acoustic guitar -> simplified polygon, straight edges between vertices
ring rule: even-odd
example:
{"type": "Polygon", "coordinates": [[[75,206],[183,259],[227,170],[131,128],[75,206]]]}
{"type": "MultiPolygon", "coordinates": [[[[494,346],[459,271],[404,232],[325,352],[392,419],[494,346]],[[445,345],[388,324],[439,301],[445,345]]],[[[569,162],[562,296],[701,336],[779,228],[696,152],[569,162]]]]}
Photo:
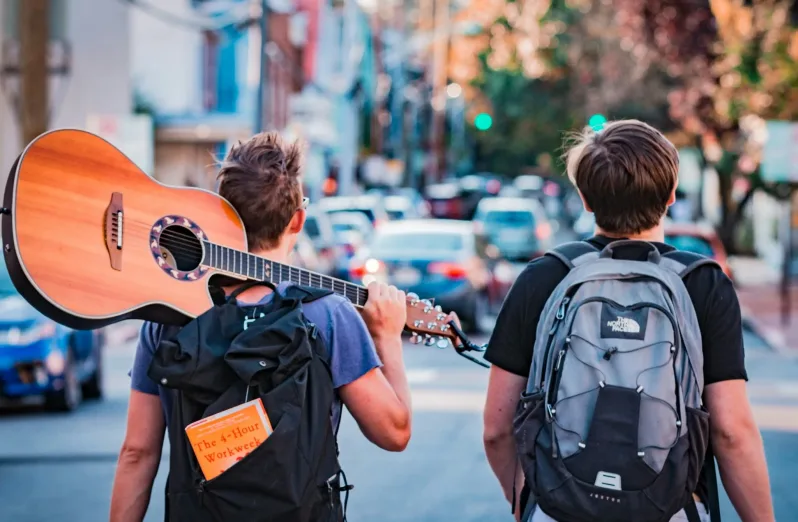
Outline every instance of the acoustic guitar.
{"type": "MultiPolygon", "coordinates": [[[[212,307],[210,288],[219,277],[240,281],[254,280],[269,281],[276,285],[286,281],[332,291],[349,299],[357,308],[365,305],[368,295],[366,287],[253,255],[247,251],[247,239],[242,221],[230,203],[210,191],[194,188],[165,186],[144,173],[119,150],[100,137],[80,130],[56,130],[42,135],[29,144],[13,165],[6,187],[2,220],[3,249],[11,280],[22,296],[43,314],[60,323],[76,329],[93,329],[131,318],[181,325],[212,307]]],[[[414,333],[414,341],[446,346],[460,336],[445,322],[446,314],[431,302],[409,294],[407,304],[407,329],[414,333]]]]}

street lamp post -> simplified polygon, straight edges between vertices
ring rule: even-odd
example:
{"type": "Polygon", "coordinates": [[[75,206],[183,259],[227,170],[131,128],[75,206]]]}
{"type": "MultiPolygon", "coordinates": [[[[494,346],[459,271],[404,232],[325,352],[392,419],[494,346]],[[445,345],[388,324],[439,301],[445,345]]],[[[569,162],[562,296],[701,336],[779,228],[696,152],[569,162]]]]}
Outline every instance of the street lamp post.
{"type": "Polygon", "coordinates": [[[257,92],[254,129],[255,134],[262,132],[265,126],[264,122],[265,114],[269,109],[266,99],[266,93],[268,81],[268,64],[267,45],[269,40],[268,27],[269,11],[268,0],[260,0],[261,7],[260,28],[259,59],[259,80],[257,92]]]}

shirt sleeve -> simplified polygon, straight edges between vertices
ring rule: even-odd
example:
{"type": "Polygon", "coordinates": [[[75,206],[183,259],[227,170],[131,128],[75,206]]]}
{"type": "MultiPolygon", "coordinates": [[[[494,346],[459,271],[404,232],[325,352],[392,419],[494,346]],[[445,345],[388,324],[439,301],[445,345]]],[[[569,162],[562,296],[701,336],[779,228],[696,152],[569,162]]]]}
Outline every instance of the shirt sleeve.
{"type": "Polygon", "coordinates": [[[336,389],[355,381],[373,369],[382,365],[376,351],[374,343],[362,318],[349,301],[343,301],[331,311],[331,320],[329,324],[328,340],[333,384],[336,389]]]}
{"type": "Polygon", "coordinates": [[[713,267],[702,268],[695,272],[697,287],[703,288],[703,292],[697,292],[693,295],[706,298],[703,303],[697,303],[697,316],[701,330],[704,358],[704,367],[705,385],[727,380],[748,379],[744,359],[744,348],[740,305],[733,285],[729,278],[718,269],[713,267]]]}
{"type": "Polygon", "coordinates": [[[160,330],[158,326],[149,322],[144,322],[140,331],[138,343],[136,350],[133,366],[129,374],[131,378],[131,389],[144,393],[154,395],[158,395],[159,392],[157,383],[150,379],[147,373],[158,343],[158,338],[160,335],[160,330]]]}
{"type": "Polygon", "coordinates": [[[567,268],[558,260],[548,255],[530,262],[515,281],[502,306],[485,354],[485,359],[492,364],[514,374],[525,377],[529,375],[536,335],[537,325],[546,302],[553,291],[567,274],[567,268]]]}

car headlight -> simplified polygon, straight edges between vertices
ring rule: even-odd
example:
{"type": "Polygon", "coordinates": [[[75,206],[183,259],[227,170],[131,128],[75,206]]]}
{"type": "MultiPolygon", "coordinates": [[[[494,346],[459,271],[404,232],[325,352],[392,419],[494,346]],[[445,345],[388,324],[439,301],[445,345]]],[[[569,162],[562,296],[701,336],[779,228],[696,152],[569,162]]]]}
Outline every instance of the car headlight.
{"type": "Polygon", "coordinates": [[[45,359],[45,366],[51,375],[59,375],[63,373],[66,365],[64,356],[62,352],[57,349],[52,349],[45,359]]]}
{"type": "Polygon", "coordinates": [[[18,345],[20,346],[32,344],[38,341],[55,335],[56,328],[54,323],[46,322],[24,330],[17,328],[12,328],[4,332],[0,333],[0,343],[8,345],[18,345]]]}

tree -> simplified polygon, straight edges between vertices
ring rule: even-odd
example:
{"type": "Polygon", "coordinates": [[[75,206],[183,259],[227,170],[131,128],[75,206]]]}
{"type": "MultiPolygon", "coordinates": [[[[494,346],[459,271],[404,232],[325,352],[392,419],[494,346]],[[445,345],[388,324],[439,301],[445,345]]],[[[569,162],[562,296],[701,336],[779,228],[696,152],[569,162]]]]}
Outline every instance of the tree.
{"type": "Polygon", "coordinates": [[[481,167],[487,170],[519,172],[537,163],[537,158],[559,157],[564,133],[585,126],[591,114],[600,113],[613,118],[638,117],[662,128],[670,125],[667,96],[673,83],[661,70],[650,67],[650,63],[618,28],[616,10],[611,3],[586,0],[551,0],[547,2],[528,1],[504,2],[504,9],[492,13],[498,18],[485,26],[479,42],[482,58],[470,80],[476,91],[472,104],[481,111],[487,106],[494,114],[494,127],[491,132],[474,132],[473,136],[481,152],[481,167]]]}
{"type": "Polygon", "coordinates": [[[473,129],[471,134],[479,149],[479,154],[475,165],[478,170],[489,171],[513,176],[524,173],[534,166],[547,167],[553,154],[561,148],[563,131],[573,128],[575,120],[567,99],[561,95],[568,90],[568,79],[532,79],[517,70],[503,69],[492,70],[485,64],[486,73],[473,82],[484,99],[492,118],[492,127],[484,131],[473,129]]]}
{"type": "Polygon", "coordinates": [[[719,175],[721,210],[720,236],[729,249],[735,251],[734,233],[755,190],[762,189],[774,192],[775,188],[763,183],[758,168],[761,154],[763,119],[795,120],[798,114],[798,36],[791,18],[794,7],[791,0],[764,0],[753,2],[737,0],[653,0],[646,2],[623,0],[617,5],[627,36],[643,47],[653,64],[665,70],[677,84],[668,96],[671,117],[686,137],[698,144],[706,162],[711,163],[719,175]],[[748,192],[736,203],[732,197],[734,180],[745,175],[751,184],[748,192]]]}
{"type": "Polygon", "coordinates": [[[25,145],[47,130],[49,117],[48,76],[49,6],[50,0],[26,0],[19,2],[20,60],[21,83],[20,88],[20,123],[22,140],[25,145]]]}

